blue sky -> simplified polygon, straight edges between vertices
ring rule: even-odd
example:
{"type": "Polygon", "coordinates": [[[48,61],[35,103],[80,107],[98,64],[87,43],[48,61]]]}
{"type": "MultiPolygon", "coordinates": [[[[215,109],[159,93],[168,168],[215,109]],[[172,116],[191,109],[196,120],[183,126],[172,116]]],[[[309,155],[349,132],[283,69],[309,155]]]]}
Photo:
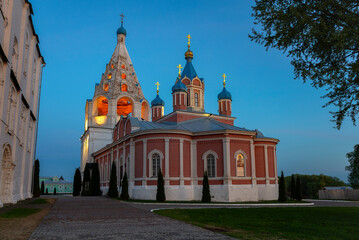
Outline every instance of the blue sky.
{"type": "Polygon", "coordinates": [[[40,161],[42,175],[61,175],[72,181],[75,168],[80,165],[80,138],[84,130],[85,101],[93,96],[95,83],[98,83],[113,52],[116,44],[116,31],[119,26],[121,12],[125,15],[124,25],[127,31],[126,44],[145,96],[150,101],[156,96],[156,81],[160,82],[160,95],[166,102],[165,113],[171,112],[172,108],[171,88],[177,75],[177,64],[185,65],[184,53],[187,49],[186,34],[192,35],[191,49],[194,54],[193,63],[198,75],[205,79],[205,108],[207,112],[217,113],[217,95],[222,89],[222,73],[227,75],[227,89],[233,94],[233,116],[237,117],[235,125],[251,129],[258,129],[268,136],[280,139],[277,150],[278,170],[283,170],[286,176],[293,173],[308,174],[325,174],[338,177],[347,182],[347,173],[344,169],[347,164],[346,153],[350,152],[358,141],[359,129],[346,119],[340,131],[333,128],[334,124],[331,121],[330,108],[321,108],[327,101],[320,97],[326,93],[323,89],[318,90],[300,80],[294,80],[293,69],[288,58],[280,52],[274,49],[267,50],[262,46],[250,41],[248,35],[253,27],[253,20],[251,16],[251,1],[189,1],[134,1],[54,0],[48,1],[32,0],[34,14],[33,19],[36,31],[40,39],[40,48],[47,64],[43,74],[37,148],[37,156],[40,161]]]}

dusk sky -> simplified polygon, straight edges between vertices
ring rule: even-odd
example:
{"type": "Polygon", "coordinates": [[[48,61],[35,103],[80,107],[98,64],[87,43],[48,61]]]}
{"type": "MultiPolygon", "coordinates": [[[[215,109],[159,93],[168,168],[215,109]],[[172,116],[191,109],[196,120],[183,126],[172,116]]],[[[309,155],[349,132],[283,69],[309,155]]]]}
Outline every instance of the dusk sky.
{"type": "Polygon", "coordinates": [[[49,1],[31,0],[34,11],[33,19],[36,33],[39,35],[41,52],[46,62],[42,79],[40,111],[37,147],[37,155],[41,165],[40,176],[63,176],[72,182],[75,169],[80,166],[80,138],[84,131],[85,100],[93,97],[95,84],[100,82],[101,76],[115,48],[117,39],[116,32],[120,24],[120,14],[125,13],[124,26],[127,31],[126,45],[145,96],[150,103],[156,95],[156,81],[160,82],[160,96],[166,102],[165,114],[172,112],[172,101],[171,88],[177,76],[177,64],[185,65],[184,53],[187,49],[187,34],[192,35],[191,48],[194,54],[193,64],[199,77],[204,78],[205,84],[205,110],[209,113],[217,113],[217,95],[222,89],[222,73],[227,75],[227,88],[232,94],[232,116],[236,116],[235,125],[249,129],[258,129],[266,136],[277,138],[281,141],[277,146],[278,171],[283,170],[286,176],[293,173],[308,174],[324,174],[338,177],[347,183],[347,173],[344,168],[348,165],[346,153],[353,151],[353,146],[359,143],[359,129],[353,125],[349,118],[345,120],[341,130],[335,130],[329,111],[334,109],[321,107],[328,101],[320,97],[325,94],[325,89],[318,90],[299,79],[295,80],[290,60],[281,52],[275,49],[266,50],[263,46],[250,41],[248,35],[254,26],[251,7],[252,1],[195,1],[191,0],[173,1],[135,1],[53,0],[49,1]]]}

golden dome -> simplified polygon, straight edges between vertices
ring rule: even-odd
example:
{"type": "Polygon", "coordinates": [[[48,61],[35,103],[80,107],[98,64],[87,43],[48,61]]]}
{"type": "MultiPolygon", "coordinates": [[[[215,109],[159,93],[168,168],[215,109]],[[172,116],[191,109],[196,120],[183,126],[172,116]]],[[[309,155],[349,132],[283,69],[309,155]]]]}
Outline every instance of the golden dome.
{"type": "Polygon", "coordinates": [[[193,58],[193,53],[188,47],[188,49],[185,53],[185,58],[193,58]]]}

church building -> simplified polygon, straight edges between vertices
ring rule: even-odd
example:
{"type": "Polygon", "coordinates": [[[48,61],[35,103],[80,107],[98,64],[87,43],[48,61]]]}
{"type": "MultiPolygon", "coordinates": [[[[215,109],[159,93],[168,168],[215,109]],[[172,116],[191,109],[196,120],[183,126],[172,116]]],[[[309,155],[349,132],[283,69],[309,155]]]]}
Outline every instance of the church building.
{"type": "Polygon", "coordinates": [[[250,201],[273,200],[278,198],[278,189],[276,147],[278,139],[266,137],[258,130],[250,130],[234,126],[235,117],[231,116],[232,108],[232,96],[226,87],[224,73],[223,88],[218,95],[218,114],[205,112],[205,81],[197,74],[192,62],[194,57],[193,53],[190,49],[190,36],[188,35],[188,49],[185,53],[185,67],[178,66],[179,74],[173,79],[172,96],[172,112],[164,116],[165,102],[161,99],[157,81],[157,93],[151,103],[151,107],[144,96],[125,44],[127,33],[122,23],[117,32],[117,45],[99,84],[95,85],[95,93],[92,99],[87,100],[85,111],[85,132],[81,138],[82,144],[82,157],[81,168],[83,172],[86,163],[98,163],[100,171],[100,184],[105,195],[108,190],[112,162],[115,161],[117,168],[118,184],[121,189],[121,181],[126,171],[128,178],[130,199],[156,199],[157,175],[161,168],[164,177],[166,200],[200,200],[202,195],[202,185],[204,172],[208,173],[212,201],[250,201]]]}

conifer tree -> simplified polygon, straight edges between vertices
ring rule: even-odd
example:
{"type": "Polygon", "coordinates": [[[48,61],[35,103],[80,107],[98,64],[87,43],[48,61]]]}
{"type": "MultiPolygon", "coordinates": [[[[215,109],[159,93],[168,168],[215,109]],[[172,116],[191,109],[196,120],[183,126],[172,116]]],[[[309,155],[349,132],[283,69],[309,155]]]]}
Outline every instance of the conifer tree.
{"type": "Polygon", "coordinates": [[[292,174],[291,179],[291,183],[290,194],[290,198],[292,199],[296,199],[296,191],[295,178],[294,174],[292,174]]]}
{"type": "Polygon", "coordinates": [[[33,192],[33,197],[39,197],[41,193],[40,189],[39,176],[40,169],[39,160],[37,160],[39,159],[35,160],[34,167],[34,177],[33,181],[34,185],[33,192]]]}
{"type": "Polygon", "coordinates": [[[56,195],[56,188],[55,186],[53,194],[56,195]]]}
{"type": "Polygon", "coordinates": [[[111,169],[110,182],[110,184],[108,194],[109,197],[116,197],[117,199],[118,195],[117,180],[116,168],[116,165],[114,161],[113,161],[111,169]]]}
{"type": "Polygon", "coordinates": [[[94,166],[92,172],[92,177],[90,182],[91,196],[98,196],[102,194],[102,192],[100,188],[100,176],[99,172],[98,163],[94,163],[93,166],[94,166]]]}
{"type": "Polygon", "coordinates": [[[300,176],[298,174],[296,181],[296,189],[295,193],[296,192],[295,196],[296,200],[301,201],[302,199],[301,184],[300,180],[300,176]]]}
{"type": "Polygon", "coordinates": [[[90,186],[89,188],[90,182],[90,173],[89,169],[88,164],[86,164],[84,172],[83,182],[83,186],[81,194],[83,196],[89,196],[90,194],[90,186]]]}
{"type": "Polygon", "coordinates": [[[73,196],[78,196],[80,194],[81,190],[81,174],[79,169],[77,168],[75,172],[73,184],[73,196]]]}
{"type": "Polygon", "coordinates": [[[279,196],[278,201],[281,202],[285,202],[287,199],[285,187],[285,181],[283,171],[281,171],[281,176],[279,180],[279,196]]]}
{"type": "Polygon", "coordinates": [[[46,188],[46,195],[48,195],[48,188],[46,188]]]}
{"type": "Polygon", "coordinates": [[[41,184],[41,195],[44,195],[45,188],[44,183],[44,181],[42,181],[41,184]]]}
{"type": "Polygon", "coordinates": [[[202,198],[202,202],[211,202],[210,188],[209,185],[208,176],[207,171],[204,172],[203,181],[202,198]]]}
{"type": "Polygon", "coordinates": [[[128,188],[128,184],[127,173],[125,172],[123,177],[122,184],[122,189],[120,197],[123,200],[127,200],[129,199],[128,188]]]}
{"type": "Polygon", "coordinates": [[[161,169],[159,169],[157,183],[157,188],[156,201],[163,202],[166,200],[165,194],[164,183],[163,175],[162,174],[161,169]]]}

